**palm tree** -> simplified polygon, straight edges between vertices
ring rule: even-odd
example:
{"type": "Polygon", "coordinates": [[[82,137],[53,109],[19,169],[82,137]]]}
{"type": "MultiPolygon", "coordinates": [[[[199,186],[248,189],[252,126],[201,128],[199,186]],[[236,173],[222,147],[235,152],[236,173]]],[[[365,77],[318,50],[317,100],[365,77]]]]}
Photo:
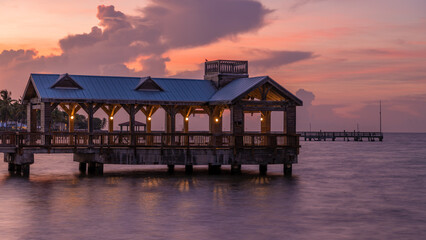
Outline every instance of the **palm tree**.
{"type": "MultiPolygon", "coordinates": [[[[52,124],[53,128],[57,128],[59,124],[67,124],[68,122],[67,118],[67,114],[63,111],[62,111],[57,108],[56,108],[52,111],[51,116],[52,120],[52,124]]],[[[60,129],[53,129],[56,130],[62,130],[60,129]]]]}
{"type": "Polygon", "coordinates": [[[21,99],[17,101],[14,101],[10,106],[10,115],[11,119],[14,119],[15,123],[16,129],[18,129],[18,122],[20,131],[22,128],[22,124],[25,120],[26,118],[26,114],[25,107],[22,103],[21,99]]]}
{"type": "Polygon", "coordinates": [[[17,100],[13,100],[11,97],[11,92],[5,89],[0,91],[0,120],[3,124],[4,126],[2,127],[7,128],[7,123],[11,118],[11,105],[17,100]]]}

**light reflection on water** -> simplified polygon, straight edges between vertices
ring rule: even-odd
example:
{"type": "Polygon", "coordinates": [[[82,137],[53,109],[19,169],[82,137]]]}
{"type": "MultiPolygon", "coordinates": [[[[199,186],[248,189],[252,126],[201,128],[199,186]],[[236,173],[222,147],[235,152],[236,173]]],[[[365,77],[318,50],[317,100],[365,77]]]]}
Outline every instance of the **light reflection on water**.
{"type": "Polygon", "coordinates": [[[0,163],[0,239],[219,239],[422,239],[426,234],[426,149],[426,134],[387,134],[383,143],[333,142],[302,142],[300,163],[294,166],[294,177],[290,179],[282,176],[282,165],[268,166],[268,176],[259,176],[257,166],[243,166],[243,175],[231,175],[228,166],[221,175],[209,175],[206,167],[195,167],[193,176],[185,176],[183,167],[177,167],[175,175],[169,175],[165,166],[105,166],[104,177],[87,177],[78,175],[78,164],[73,162],[70,155],[36,156],[36,163],[32,165],[30,179],[8,176],[6,163],[0,163]]]}

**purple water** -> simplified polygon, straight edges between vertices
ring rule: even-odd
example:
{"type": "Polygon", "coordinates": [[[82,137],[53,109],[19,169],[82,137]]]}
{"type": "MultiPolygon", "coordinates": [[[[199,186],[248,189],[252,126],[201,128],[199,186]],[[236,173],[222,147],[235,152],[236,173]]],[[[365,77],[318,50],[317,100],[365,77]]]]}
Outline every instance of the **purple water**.
{"type": "Polygon", "coordinates": [[[426,134],[385,134],[384,142],[303,142],[298,164],[293,167],[294,178],[289,179],[282,176],[282,165],[269,165],[267,177],[259,177],[257,166],[243,166],[243,175],[235,176],[230,174],[229,167],[224,167],[222,175],[208,175],[206,167],[196,167],[192,176],[185,176],[183,168],[177,167],[174,176],[169,176],[164,166],[116,166],[106,165],[104,177],[79,177],[78,164],[73,162],[70,155],[50,155],[36,156],[35,164],[31,165],[31,177],[27,179],[9,176],[6,163],[0,163],[0,239],[426,239],[426,134]]]}

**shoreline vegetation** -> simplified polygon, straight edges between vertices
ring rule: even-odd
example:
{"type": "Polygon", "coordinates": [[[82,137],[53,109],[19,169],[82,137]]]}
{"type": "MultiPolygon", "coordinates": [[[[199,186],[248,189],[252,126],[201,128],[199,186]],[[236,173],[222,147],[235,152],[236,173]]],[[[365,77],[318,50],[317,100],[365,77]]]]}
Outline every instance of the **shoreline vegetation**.
{"type": "MultiPolygon", "coordinates": [[[[16,99],[12,99],[12,93],[6,89],[0,90],[0,131],[22,131],[27,129],[26,120],[27,116],[26,111],[26,106],[22,102],[22,98],[16,99]]],[[[68,131],[68,123],[69,121],[68,116],[65,112],[56,108],[52,111],[51,116],[52,121],[51,124],[51,131],[68,131]]],[[[75,114],[75,130],[82,130],[87,129],[87,119],[85,115],[75,114]]],[[[106,125],[106,119],[94,118],[94,129],[99,130],[103,129],[106,125]]],[[[40,121],[39,110],[37,116],[38,121],[37,126],[40,126],[40,121]]]]}

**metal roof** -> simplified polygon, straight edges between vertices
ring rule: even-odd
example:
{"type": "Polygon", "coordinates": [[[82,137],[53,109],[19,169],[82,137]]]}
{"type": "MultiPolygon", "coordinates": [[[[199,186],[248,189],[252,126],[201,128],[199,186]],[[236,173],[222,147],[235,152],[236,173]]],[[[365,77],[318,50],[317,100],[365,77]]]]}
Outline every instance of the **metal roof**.
{"type": "MultiPolygon", "coordinates": [[[[266,82],[272,83],[278,90],[298,103],[303,104],[300,100],[277,83],[267,76],[235,79],[219,90],[215,87],[212,81],[195,79],[155,78],[151,79],[162,89],[158,91],[146,90],[134,90],[141,82],[141,78],[137,77],[97,76],[83,75],[68,75],[83,89],[67,88],[56,88],[52,87],[58,80],[60,74],[31,74],[30,80],[29,84],[33,84],[39,98],[43,101],[84,101],[103,102],[114,101],[118,103],[170,103],[175,102],[193,104],[208,104],[229,103],[241,96],[247,94],[253,89],[266,82]]],[[[26,94],[24,92],[24,100],[30,100],[25,98],[26,94]]],[[[26,90],[28,92],[28,85],[26,90]]]]}
{"type": "Polygon", "coordinates": [[[209,81],[202,80],[163,78],[152,78],[164,91],[153,91],[135,90],[135,88],[140,82],[140,77],[120,77],[102,76],[68,75],[84,89],[74,89],[50,88],[58,80],[59,74],[31,74],[31,78],[41,99],[66,99],[94,101],[105,100],[114,100],[118,101],[122,100],[131,101],[156,101],[171,102],[175,101],[184,102],[208,102],[209,98],[216,92],[214,85],[209,81]]]}
{"type": "Polygon", "coordinates": [[[262,77],[244,78],[236,79],[217,91],[209,100],[211,102],[228,102],[233,100],[238,97],[242,94],[248,91],[269,77],[265,76],[260,76],[262,77]]]}

